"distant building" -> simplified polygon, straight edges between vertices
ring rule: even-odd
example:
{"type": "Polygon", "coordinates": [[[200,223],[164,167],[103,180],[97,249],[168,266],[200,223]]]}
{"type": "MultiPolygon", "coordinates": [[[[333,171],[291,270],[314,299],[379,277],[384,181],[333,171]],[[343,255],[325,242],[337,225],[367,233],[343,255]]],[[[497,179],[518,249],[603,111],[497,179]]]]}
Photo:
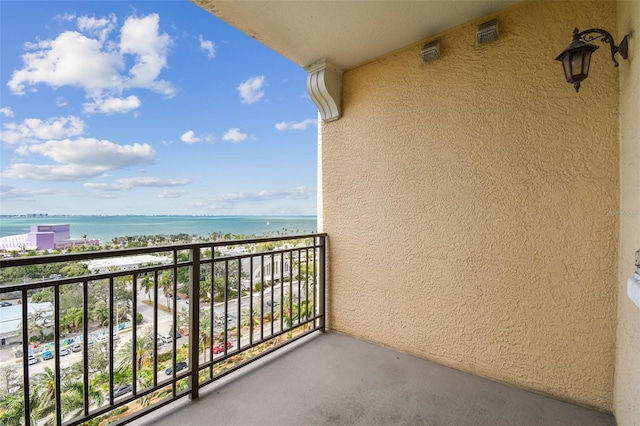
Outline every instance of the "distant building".
{"type": "Polygon", "coordinates": [[[31,225],[29,234],[23,234],[4,237],[0,238],[0,250],[5,251],[15,251],[64,249],[84,245],[99,245],[99,240],[95,239],[73,239],[70,235],[70,224],[58,224],[56,225],[31,225]]]}
{"type": "Polygon", "coordinates": [[[169,264],[173,261],[171,258],[165,256],[143,255],[131,256],[114,258],[98,259],[86,262],[89,270],[93,273],[104,273],[112,271],[120,271],[133,270],[145,265],[156,265],[160,264],[164,265],[169,264]]]}
{"type": "MultiPolygon", "coordinates": [[[[22,324],[22,305],[18,304],[13,306],[0,307],[0,346],[8,345],[13,343],[22,342],[21,326],[22,324]]],[[[42,312],[44,318],[49,318],[45,324],[44,332],[47,334],[52,332],[52,323],[51,319],[53,314],[53,305],[48,301],[43,303],[29,303],[27,306],[27,314],[34,314],[38,312],[42,312]]]]}

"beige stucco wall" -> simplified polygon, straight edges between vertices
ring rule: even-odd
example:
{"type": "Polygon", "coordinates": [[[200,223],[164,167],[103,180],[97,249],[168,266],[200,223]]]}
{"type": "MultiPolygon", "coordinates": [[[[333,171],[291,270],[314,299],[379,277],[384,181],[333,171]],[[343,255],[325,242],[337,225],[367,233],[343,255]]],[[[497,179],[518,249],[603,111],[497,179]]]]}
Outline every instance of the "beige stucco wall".
{"type": "Polygon", "coordinates": [[[571,29],[599,26],[616,32],[616,8],[613,2],[523,2],[490,17],[500,19],[500,39],[488,45],[475,44],[476,20],[439,35],[443,51],[440,60],[424,65],[419,54],[423,41],[348,72],[343,77],[343,118],[322,125],[321,161],[322,189],[321,226],[330,236],[329,326],[333,329],[467,371],[604,410],[612,410],[616,325],[618,225],[618,75],[604,47],[594,55],[590,76],[578,95],[563,79],[560,64],[552,60],[571,40],[571,29]]]}
{"type": "Polygon", "coordinates": [[[640,309],[633,304],[627,296],[627,279],[633,274],[634,252],[640,248],[640,1],[621,1],[618,5],[618,39],[633,30],[634,34],[630,39],[629,59],[620,64],[620,240],[617,351],[614,402],[614,410],[619,426],[640,425],[640,309]]]}

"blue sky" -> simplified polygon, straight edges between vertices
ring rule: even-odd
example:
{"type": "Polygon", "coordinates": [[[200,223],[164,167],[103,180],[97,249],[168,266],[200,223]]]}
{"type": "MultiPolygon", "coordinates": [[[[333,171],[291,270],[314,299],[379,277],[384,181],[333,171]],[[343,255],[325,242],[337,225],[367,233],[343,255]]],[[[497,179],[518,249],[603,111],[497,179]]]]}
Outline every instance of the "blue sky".
{"type": "Polygon", "coordinates": [[[166,1],[0,1],[0,50],[1,54],[0,143],[0,214],[46,213],[51,214],[316,214],[317,110],[306,92],[306,73],[298,66],[186,0],[166,1]]]}

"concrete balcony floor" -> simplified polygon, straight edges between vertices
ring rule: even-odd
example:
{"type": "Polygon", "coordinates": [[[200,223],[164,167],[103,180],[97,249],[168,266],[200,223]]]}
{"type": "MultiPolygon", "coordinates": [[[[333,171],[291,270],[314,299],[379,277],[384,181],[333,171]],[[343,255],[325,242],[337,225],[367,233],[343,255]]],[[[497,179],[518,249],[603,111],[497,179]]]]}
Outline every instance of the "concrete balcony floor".
{"type": "Polygon", "coordinates": [[[213,424],[234,425],[426,425],[545,425],[616,425],[614,418],[610,415],[594,411],[435,364],[428,361],[332,332],[310,336],[250,365],[237,374],[228,376],[202,389],[198,401],[183,399],[137,420],[136,424],[184,426],[213,424]]]}

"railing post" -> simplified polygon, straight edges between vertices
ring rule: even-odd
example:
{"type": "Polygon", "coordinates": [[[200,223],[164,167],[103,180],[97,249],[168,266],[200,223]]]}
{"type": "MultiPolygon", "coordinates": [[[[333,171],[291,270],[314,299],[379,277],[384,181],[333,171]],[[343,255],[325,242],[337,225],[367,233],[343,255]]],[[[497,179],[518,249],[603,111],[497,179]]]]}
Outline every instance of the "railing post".
{"type": "Polygon", "coordinates": [[[28,358],[29,360],[29,341],[28,318],[28,297],[27,290],[22,290],[21,295],[21,324],[22,330],[23,372],[23,401],[25,413],[24,424],[28,426],[31,425],[31,413],[32,407],[30,407],[30,380],[28,358]]]}
{"type": "Polygon", "coordinates": [[[190,253],[192,264],[190,268],[189,297],[189,341],[190,357],[189,364],[191,369],[190,382],[190,386],[191,392],[189,397],[193,400],[199,398],[199,328],[200,306],[199,300],[200,288],[200,248],[192,248],[190,253]]]}
{"type": "Polygon", "coordinates": [[[325,247],[326,237],[321,235],[320,239],[319,256],[319,310],[321,315],[320,328],[321,332],[325,332],[326,322],[325,292],[326,280],[326,273],[325,269],[326,265],[325,258],[326,254],[325,247]]]}

